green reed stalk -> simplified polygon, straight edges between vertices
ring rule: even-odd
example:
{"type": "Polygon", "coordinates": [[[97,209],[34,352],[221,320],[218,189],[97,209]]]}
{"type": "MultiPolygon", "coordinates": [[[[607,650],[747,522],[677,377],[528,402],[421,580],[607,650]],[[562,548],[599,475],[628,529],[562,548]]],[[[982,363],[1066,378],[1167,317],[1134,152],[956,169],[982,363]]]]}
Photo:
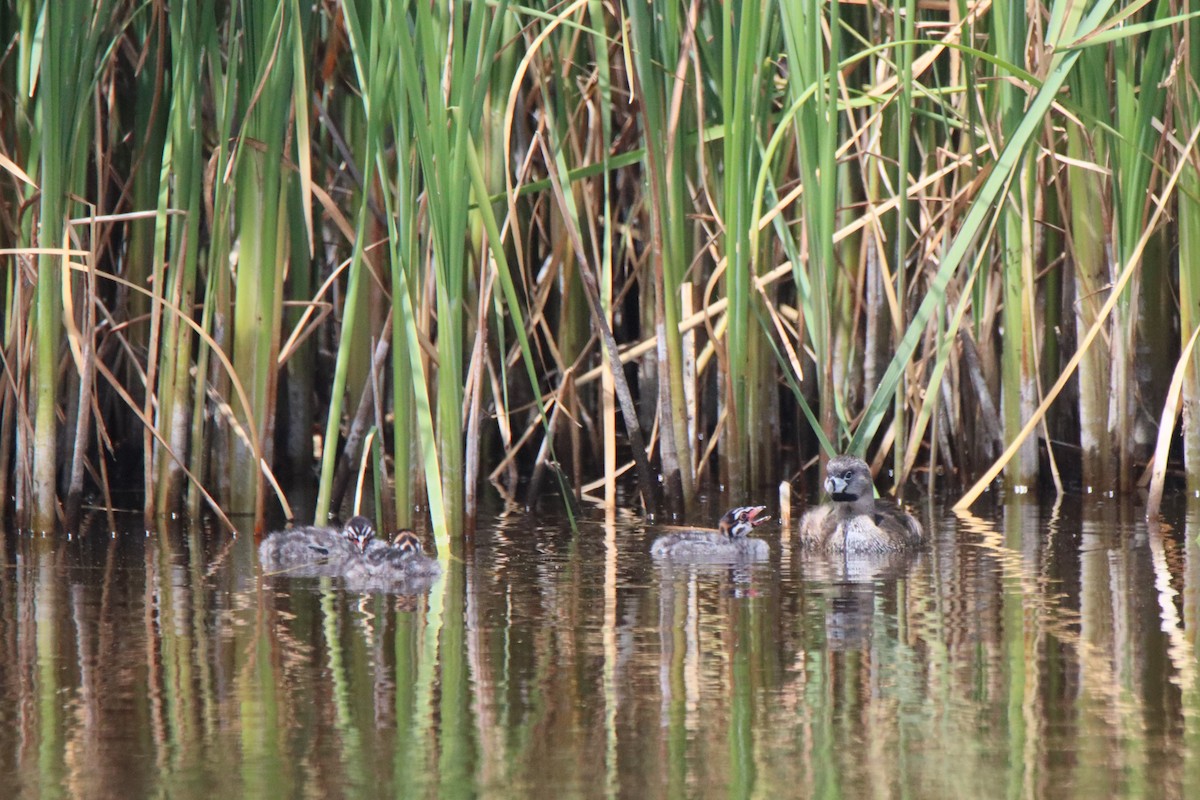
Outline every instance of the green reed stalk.
{"type": "MultiPolygon", "coordinates": [[[[1119,266],[1127,262],[1140,237],[1149,208],[1145,201],[1150,184],[1153,149],[1159,135],[1152,124],[1164,109],[1165,93],[1157,84],[1141,86],[1140,74],[1161,74],[1166,31],[1160,28],[1142,39],[1124,36],[1114,46],[1115,62],[1102,46],[1086,48],[1081,57],[1082,67],[1073,75],[1072,94],[1084,112],[1084,132],[1068,124],[1068,153],[1083,163],[1091,162],[1112,172],[1108,182],[1080,167],[1070,167],[1073,224],[1072,231],[1076,269],[1076,292],[1081,307],[1076,324],[1081,336],[1092,324],[1119,266]],[[1113,220],[1112,230],[1099,230],[1096,218],[1113,220]],[[1097,197],[1102,199],[1104,213],[1096,214],[1097,197]]],[[[1134,340],[1139,282],[1135,275],[1128,292],[1119,301],[1106,338],[1080,365],[1080,420],[1085,484],[1104,491],[1131,488],[1135,377],[1133,370],[1134,340]]],[[[1167,14],[1165,3],[1158,13],[1167,14]]]]}
{"type": "MultiPolygon", "coordinates": [[[[66,247],[69,243],[65,222],[70,213],[68,194],[85,195],[83,187],[92,120],[91,95],[97,76],[106,27],[113,16],[111,2],[86,3],[81,0],[69,0],[59,3],[48,3],[42,8],[45,40],[39,85],[38,120],[43,136],[40,164],[41,190],[39,244],[43,247],[66,247]]],[[[58,369],[62,328],[62,290],[71,281],[61,256],[41,255],[38,259],[36,302],[31,322],[37,336],[35,375],[36,379],[33,450],[33,526],[45,530],[55,526],[57,501],[56,475],[59,458],[58,435],[58,369]]]]}
{"type": "MultiPolygon", "coordinates": [[[[902,31],[895,31],[903,41],[897,45],[895,53],[900,100],[897,112],[896,153],[896,180],[894,185],[898,201],[891,262],[896,282],[896,293],[900,312],[892,335],[898,339],[902,334],[904,311],[907,307],[907,279],[909,200],[908,195],[910,158],[913,148],[913,65],[917,7],[916,0],[904,0],[902,31]]],[[[907,443],[906,419],[907,415],[908,381],[905,373],[899,381],[895,392],[893,406],[895,438],[893,456],[894,471],[898,479],[906,473],[904,466],[907,443]]],[[[899,12],[900,1],[893,6],[895,12],[899,12]]],[[[875,352],[868,352],[868,358],[874,358],[875,352]]]]}
{"type": "Polygon", "coordinates": [[[431,248],[434,260],[438,358],[436,426],[446,526],[457,534],[462,530],[464,499],[464,457],[462,433],[464,312],[467,301],[467,259],[464,234],[468,221],[470,186],[464,179],[471,139],[478,130],[502,24],[497,22],[507,13],[507,3],[502,1],[492,14],[471,14],[466,22],[463,9],[457,7],[447,19],[436,15],[425,3],[415,3],[413,25],[397,24],[401,66],[395,88],[399,102],[407,102],[425,192],[431,248]],[[449,52],[444,48],[448,42],[454,46],[449,52]]]}
{"type": "MultiPolygon", "coordinates": [[[[1179,241],[1179,293],[1180,333],[1185,342],[1193,330],[1200,326],[1200,169],[1189,159],[1180,178],[1180,190],[1177,194],[1179,241]]],[[[1189,494],[1200,494],[1200,352],[1194,351],[1183,384],[1184,456],[1189,494]]],[[[1174,110],[1182,129],[1191,129],[1200,124],[1200,22],[1193,20],[1186,24],[1184,41],[1180,45],[1183,55],[1183,74],[1190,76],[1190,80],[1180,83],[1172,94],[1174,110]]]]}
{"type": "MultiPolygon", "coordinates": [[[[25,416],[24,371],[15,366],[27,328],[18,320],[22,316],[21,305],[24,293],[17,269],[5,270],[3,318],[5,322],[3,341],[6,371],[15,378],[3,387],[0,421],[0,515],[9,512],[9,498],[15,496],[17,509],[23,509],[25,492],[22,485],[21,473],[28,454],[26,437],[21,433],[18,421],[25,416]]],[[[0,30],[7,40],[15,40],[10,65],[13,86],[14,114],[0,126],[0,134],[15,144],[9,156],[29,174],[35,174],[40,144],[38,129],[33,123],[31,83],[37,68],[35,60],[40,52],[40,45],[36,48],[33,34],[37,18],[35,4],[29,0],[24,0],[0,21],[0,30]]],[[[14,241],[9,240],[6,231],[0,234],[0,240],[6,245],[16,245],[33,241],[32,215],[27,214],[12,223],[14,241]]],[[[20,181],[0,195],[12,207],[18,207],[32,196],[38,187],[31,181],[20,181]]]]}
{"type": "MultiPolygon", "coordinates": [[[[1107,159],[1107,142],[1102,137],[1090,136],[1088,130],[1074,125],[1067,125],[1067,153],[1071,160],[1067,168],[1070,220],[1068,241],[1072,257],[1077,311],[1076,330],[1081,337],[1094,323],[1103,303],[1109,261],[1108,232],[1103,229],[1104,213],[1097,213],[1096,205],[1108,210],[1109,202],[1101,174],[1082,165],[1090,163],[1103,164],[1107,159]]],[[[1108,414],[1110,345],[1104,336],[1084,356],[1079,366],[1079,417],[1083,480],[1085,486],[1099,488],[1113,485],[1115,478],[1114,442],[1109,434],[1108,414]]],[[[1107,92],[1098,81],[1086,81],[1081,77],[1073,81],[1072,95],[1089,116],[1101,114],[1107,92]]],[[[1104,53],[1094,48],[1081,53],[1081,75],[1103,73],[1105,66],[1104,53]]]]}
{"type": "MultiPolygon", "coordinates": [[[[1162,118],[1166,103],[1166,89],[1163,81],[1145,81],[1143,75],[1165,75],[1170,31],[1160,26],[1142,37],[1123,37],[1114,44],[1116,118],[1114,122],[1112,187],[1115,218],[1114,252],[1120,265],[1129,261],[1145,227],[1150,210],[1145,198],[1149,196],[1160,134],[1154,124],[1162,118]]],[[[1137,416],[1136,400],[1138,376],[1134,365],[1141,277],[1136,275],[1114,314],[1112,392],[1110,396],[1109,419],[1116,422],[1118,472],[1116,489],[1124,493],[1132,490],[1135,477],[1134,433],[1137,416]]],[[[1154,19],[1163,20],[1170,14],[1169,3],[1152,5],[1154,19]]]]}
{"type": "MultiPolygon", "coordinates": [[[[136,15],[132,21],[131,32],[133,40],[143,42],[147,52],[145,66],[137,75],[133,97],[133,130],[137,133],[129,155],[132,184],[131,206],[133,210],[144,210],[158,207],[162,187],[162,166],[168,132],[168,110],[162,96],[162,83],[168,80],[166,60],[170,20],[179,18],[179,13],[161,13],[166,10],[157,5],[147,9],[150,13],[136,15]]],[[[130,281],[138,285],[149,285],[153,265],[160,252],[155,250],[158,221],[140,220],[129,224],[128,267],[130,281]]],[[[125,315],[128,319],[148,318],[150,311],[150,297],[134,291],[130,296],[125,315]]],[[[149,325],[142,324],[131,328],[128,339],[135,348],[146,348],[149,342],[149,325]]]]}
{"type": "MultiPolygon", "coordinates": [[[[348,368],[351,357],[350,350],[353,339],[348,334],[340,338],[335,365],[321,461],[321,474],[314,518],[319,523],[331,516],[332,488],[337,455],[344,394],[346,390],[348,368]]],[[[348,269],[349,277],[342,319],[343,329],[353,330],[357,323],[362,295],[359,289],[365,267],[362,253],[368,215],[369,195],[363,192],[351,262],[348,269]]],[[[377,138],[371,135],[369,125],[366,150],[368,156],[373,156],[377,145],[377,138]]],[[[365,163],[373,163],[373,158],[365,163]]]]}
{"type": "MultiPolygon", "coordinates": [[[[244,26],[245,52],[237,85],[245,117],[236,152],[236,227],[239,246],[233,321],[233,360],[236,372],[249,391],[252,406],[249,416],[239,420],[253,439],[249,453],[239,439],[233,444],[233,507],[261,515],[263,495],[259,460],[273,439],[275,398],[277,387],[278,334],[281,317],[283,280],[288,258],[283,224],[290,222],[286,189],[290,177],[282,170],[296,85],[305,86],[305,75],[295,71],[301,60],[291,57],[296,47],[307,50],[304,40],[305,16],[297,2],[279,4],[243,3],[240,16],[244,26]]],[[[303,107],[296,105],[296,128],[308,125],[300,113],[303,107]]]]}
{"type": "MultiPolygon", "coordinates": [[[[1033,281],[1034,240],[1033,221],[1033,169],[1027,156],[1019,160],[1011,185],[1000,210],[999,238],[997,244],[1002,271],[1004,335],[1002,341],[1001,365],[1002,409],[1006,442],[1013,441],[1036,406],[1036,375],[1034,358],[1033,281]]],[[[1023,63],[1029,24],[1023,5],[1014,3],[998,9],[992,16],[992,32],[996,55],[1001,62],[993,66],[997,73],[994,84],[993,114],[1000,124],[999,136],[1005,137],[1017,127],[1024,111],[1026,93],[1005,78],[1023,63]]],[[[1021,449],[1018,456],[1004,473],[1009,485],[1033,485],[1037,476],[1036,440],[1030,440],[1021,449]]]]}
{"type": "MultiPolygon", "coordinates": [[[[419,197],[420,169],[411,159],[398,159],[393,171],[394,189],[383,193],[388,222],[393,313],[392,373],[393,377],[393,454],[396,516],[399,524],[412,526],[412,505],[417,501],[414,456],[428,450],[429,458],[420,459],[429,493],[431,511],[435,520],[445,520],[440,467],[433,443],[435,435],[419,338],[418,322],[414,313],[420,294],[420,283],[414,278],[419,274],[420,254],[419,197]]],[[[390,115],[397,142],[412,142],[411,119],[405,103],[398,101],[390,115]]],[[[449,548],[443,534],[437,534],[439,556],[449,548]]],[[[435,533],[446,529],[444,524],[434,526],[435,533]]]]}
{"type": "MultiPolygon", "coordinates": [[[[839,10],[837,2],[829,6],[828,27],[833,32],[831,48],[825,45],[823,3],[807,0],[797,6],[782,4],[781,11],[788,64],[794,76],[788,83],[789,97],[799,107],[793,118],[799,158],[798,168],[805,189],[801,202],[809,255],[807,265],[793,257],[793,274],[804,315],[804,322],[816,356],[816,370],[822,429],[827,438],[837,443],[845,426],[835,391],[835,346],[837,326],[848,324],[839,318],[838,296],[840,289],[833,242],[837,205],[836,153],[839,127],[836,98],[840,52],[839,10]],[[814,86],[810,100],[805,99],[814,86]]],[[[892,393],[894,386],[881,391],[892,393]]]]}
{"type": "MultiPolygon", "coordinates": [[[[312,433],[317,413],[315,387],[319,375],[316,346],[311,337],[298,346],[285,364],[284,381],[287,413],[284,421],[287,435],[282,448],[287,470],[292,476],[307,475],[313,460],[312,433]]],[[[311,298],[315,290],[314,260],[306,257],[310,252],[307,230],[297,219],[301,214],[303,189],[296,180],[289,185],[290,198],[288,203],[293,219],[288,231],[291,252],[298,255],[292,260],[287,283],[287,295],[297,303],[284,311],[282,333],[290,332],[300,324],[307,309],[304,302],[311,298]]]]}
{"type": "MultiPolygon", "coordinates": [[[[486,66],[495,50],[498,27],[488,27],[483,15],[473,15],[465,32],[461,14],[448,19],[435,18],[425,4],[415,4],[415,20],[401,9],[372,10],[370,30],[362,29],[356,8],[347,7],[347,24],[367,114],[367,162],[386,175],[387,165],[375,163],[388,107],[383,99],[395,97],[394,122],[396,133],[408,132],[414,144],[419,172],[405,173],[408,156],[398,158],[399,193],[385,197],[391,227],[397,210],[409,221],[416,217],[415,191],[419,180],[424,187],[431,235],[422,248],[431,247],[434,257],[438,360],[436,418],[430,410],[413,298],[420,296],[422,283],[412,241],[392,226],[393,302],[399,304],[393,371],[398,383],[407,377],[415,401],[431,509],[440,557],[448,558],[450,549],[449,531],[462,531],[462,358],[466,265],[463,234],[466,226],[470,187],[461,177],[467,173],[470,127],[478,127],[481,84],[486,86],[486,66]],[[380,62],[367,56],[385,52],[399,54],[399,69],[372,72],[380,62]],[[442,75],[443,58],[450,75],[448,103],[433,78],[442,75]],[[447,54],[442,47],[452,27],[458,48],[447,54]],[[472,112],[455,116],[454,106],[472,112]]],[[[332,459],[326,453],[318,515],[328,507],[327,475],[331,475],[332,459]]],[[[344,339],[335,373],[334,398],[342,391],[346,354],[344,339]]],[[[354,289],[348,295],[347,316],[354,312],[354,289]]],[[[330,413],[330,436],[336,436],[336,416],[330,413]]],[[[362,249],[356,244],[356,263],[362,249]]],[[[358,271],[352,266],[352,285],[358,271]]]]}
{"type": "MultiPolygon", "coordinates": [[[[201,313],[203,329],[211,333],[221,351],[227,353],[231,351],[232,282],[229,267],[232,244],[234,189],[231,181],[217,179],[209,197],[213,216],[207,247],[206,267],[207,275],[203,309],[201,313]]],[[[226,176],[235,152],[231,145],[239,98],[237,90],[238,66],[241,55],[240,36],[231,41],[224,61],[211,55],[222,52],[214,8],[204,7],[197,25],[198,34],[205,43],[207,75],[206,86],[213,96],[216,134],[214,149],[210,156],[215,176],[226,176]]],[[[202,339],[198,351],[194,392],[191,442],[206,441],[206,414],[210,407],[206,393],[210,383],[215,397],[233,397],[233,376],[228,373],[206,341],[202,339]]],[[[231,497],[231,434],[227,421],[219,417],[220,422],[212,427],[226,433],[217,447],[192,447],[190,453],[191,473],[198,477],[208,474],[221,497],[231,497]]],[[[198,485],[189,486],[188,506],[198,511],[202,498],[198,485]]]]}
{"type": "MultiPolygon", "coordinates": [[[[1069,278],[1065,262],[1066,243],[1062,195],[1066,190],[1063,172],[1057,165],[1043,162],[1037,165],[1036,181],[1041,190],[1041,202],[1036,212],[1043,222],[1038,237],[1038,255],[1034,265],[1045,272],[1039,283],[1040,313],[1035,314],[1036,323],[1035,338],[1040,344],[1037,378],[1040,396],[1044,387],[1052,384],[1065,358],[1061,339],[1055,333],[1066,328],[1074,314],[1065,304],[1066,282],[1069,278]]],[[[1052,480],[1061,483],[1058,460],[1051,442],[1047,442],[1052,480]]],[[[1061,408],[1053,426],[1044,429],[1053,440],[1062,429],[1065,408],[1061,408]]],[[[1061,148],[1063,141],[1060,136],[1055,146],[1061,148]]]]}
{"type": "MultiPolygon", "coordinates": [[[[152,287],[154,294],[132,292],[122,316],[140,323],[131,327],[127,338],[132,347],[146,350],[148,363],[147,383],[152,385],[159,369],[170,376],[169,361],[173,356],[173,348],[160,349],[160,344],[163,280],[159,270],[165,267],[164,244],[169,223],[167,218],[169,174],[163,171],[164,156],[167,151],[169,112],[164,94],[167,79],[168,23],[161,7],[152,13],[135,17],[132,33],[144,42],[147,53],[147,67],[137,77],[133,114],[135,130],[141,132],[130,155],[132,174],[132,203],[135,210],[159,209],[154,218],[131,222],[129,231],[128,274],[134,285],[152,287]]],[[[160,471],[154,465],[172,461],[147,425],[142,432],[142,448],[145,527],[151,529],[156,492],[154,483],[160,471]]],[[[141,412],[148,418],[155,418],[155,391],[146,391],[141,412]]],[[[187,191],[185,184],[177,184],[182,191],[187,191]]]]}
{"type": "MultiPolygon", "coordinates": [[[[313,117],[310,107],[311,85],[307,64],[313,45],[317,24],[313,7],[298,0],[289,0],[289,13],[295,21],[283,45],[281,58],[291,59],[294,78],[289,86],[292,112],[295,120],[294,134],[289,132],[288,172],[280,194],[283,215],[279,237],[287,253],[286,259],[290,266],[284,271],[292,278],[283,292],[299,303],[309,302],[310,298],[312,260],[315,256],[317,234],[313,217],[314,187],[312,156],[314,149],[310,131],[310,121],[313,117]]],[[[288,406],[286,453],[296,455],[289,464],[296,473],[305,474],[312,458],[308,451],[311,444],[311,407],[314,372],[298,375],[294,369],[288,385],[294,398],[299,395],[299,401],[288,406]]],[[[279,357],[286,317],[278,306],[277,323],[271,330],[269,347],[272,371],[270,405],[270,418],[264,422],[272,435],[275,429],[275,411],[278,406],[280,369],[279,357]]],[[[260,473],[270,472],[275,460],[272,436],[262,442],[267,467],[259,465],[260,473]]],[[[296,366],[302,369],[304,365],[303,355],[311,354],[312,344],[302,350],[296,366]]]]}
{"type": "MultiPolygon", "coordinates": [[[[33,447],[32,525],[44,530],[52,527],[55,521],[54,510],[56,504],[55,477],[57,453],[57,363],[61,330],[60,258],[43,254],[38,259],[35,301],[29,327],[36,332],[33,447]]],[[[73,107],[78,100],[71,95],[72,72],[56,58],[47,58],[43,65],[41,82],[45,97],[38,109],[44,129],[40,176],[41,188],[39,243],[47,247],[62,246],[65,239],[65,196],[68,189],[70,158],[70,134],[79,115],[73,107]]],[[[47,44],[49,52],[65,45],[66,27],[47,11],[47,44]]]]}
{"type": "MultiPolygon", "coordinates": [[[[609,42],[605,32],[605,14],[602,0],[589,0],[588,13],[593,33],[591,42],[597,77],[596,92],[600,135],[597,144],[603,176],[607,176],[611,168],[610,150],[613,139],[613,104],[614,100],[608,49],[609,42]]],[[[603,443],[603,472],[606,477],[615,473],[617,460],[616,445],[616,406],[611,374],[606,373],[602,382],[600,408],[603,443]]],[[[614,267],[614,236],[602,235],[593,238],[599,249],[597,279],[601,305],[607,327],[612,330],[612,318],[614,267]]],[[[599,213],[590,213],[588,218],[599,219],[604,232],[613,230],[614,206],[610,181],[602,177],[598,182],[602,188],[599,213]]],[[[605,505],[611,508],[616,504],[615,480],[607,478],[605,482],[605,505]]],[[[608,363],[605,349],[600,347],[602,361],[608,363]]]]}
{"type": "MultiPolygon", "coordinates": [[[[947,285],[959,268],[992,214],[992,209],[1017,171],[1026,147],[1038,130],[1079,57],[1079,49],[1062,48],[1055,52],[1044,82],[1029,102],[1025,113],[1005,145],[995,165],[974,197],[930,284],[929,289],[897,345],[895,354],[851,441],[850,450],[859,453],[872,438],[882,420],[882,413],[899,381],[900,376],[924,335],[924,331],[935,309],[944,304],[947,285]]],[[[1070,42],[1096,28],[1111,2],[1103,3],[1085,19],[1080,19],[1081,13],[1077,7],[1058,6],[1052,41],[1070,42]]]]}
{"type": "MultiPolygon", "coordinates": [[[[208,341],[202,339],[198,349],[198,354],[195,364],[196,374],[193,386],[194,394],[191,401],[192,415],[190,425],[190,439],[192,443],[204,441],[206,431],[206,417],[208,408],[206,392],[209,377],[210,357],[208,341]]],[[[206,277],[205,291],[200,323],[202,329],[209,332],[213,331],[213,319],[216,308],[216,287],[219,271],[210,269],[206,277]]],[[[209,447],[191,447],[188,451],[189,472],[199,480],[205,479],[207,467],[211,465],[209,447]]],[[[198,519],[203,501],[203,496],[197,483],[189,483],[186,503],[188,517],[198,519]]]]}
{"type": "Polygon", "coordinates": [[[751,2],[740,5],[734,13],[722,13],[721,106],[724,127],[723,152],[724,185],[721,199],[726,265],[725,286],[728,303],[726,400],[731,423],[728,429],[730,444],[724,449],[731,493],[736,496],[766,481],[771,464],[770,453],[778,451],[769,433],[774,415],[774,394],[764,384],[766,362],[761,330],[752,314],[753,284],[761,260],[752,248],[758,237],[751,236],[760,221],[753,217],[753,177],[761,167],[761,128],[768,116],[768,94],[764,71],[768,38],[763,18],[763,3],[751,2]]]}
{"type": "MultiPolygon", "coordinates": [[[[464,491],[463,433],[460,422],[463,403],[463,359],[466,259],[464,233],[467,227],[469,190],[462,178],[469,125],[463,122],[480,113],[482,104],[474,89],[486,86],[485,75],[472,74],[468,57],[480,58],[483,65],[489,63],[492,54],[482,47],[486,14],[472,14],[468,32],[463,30],[463,9],[455,9],[450,19],[437,19],[423,3],[417,2],[414,46],[421,55],[426,81],[423,90],[417,85],[415,64],[405,64],[407,98],[416,118],[417,148],[426,187],[435,262],[435,302],[438,331],[437,406],[436,427],[447,528],[457,534],[462,532],[464,491]],[[450,79],[450,98],[444,98],[433,78],[444,75],[450,79]],[[454,42],[464,45],[447,54],[441,45],[452,33],[454,42]],[[457,124],[451,119],[451,105],[467,111],[457,124]]],[[[494,15],[503,17],[503,6],[494,15]]]]}
{"type": "MultiPolygon", "coordinates": [[[[234,152],[234,214],[237,266],[233,286],[232,354],[235,370],[249,394],[252,406],[236,421],[246,430],[259,431],[267,412],[266,397],[269,380],[266,347],[267,332],[275,322],[273,300],[277,297],[275,276],[282,272],[278,260],[277,236],[281,166],[283,143],[280,132],[287,128],[286,112],[281,99],[291,61],[273,58],[285,24],[283,5],[243,4],[238,10],[244,29],[244,51],[236,82],[239,108],[245,118],[234,152]],[[263,96],[251,107],[251,99],[260,85],[263,96]],[[262,142],[262,150],[256,150],[253,142],[262,142]]],[[[249,452],[236,436],[229,441],[232,506],[243,513],[252,510],[260,488],[257,466],[258,452],[249,452]]]]}
{"type": "MultiPolygon", "coordinates": [[[[38,75],[44,40],[34,36],[42,13],[43,3],[39,0],[17,0],[15,9],[5,15],[2,29],[6,35],[5,40],[14,42],[13,87],[12,98],[15,104],[13,120],[5,122],[13,127],[2,129],[6,136],[11,135],[17,146],[9,154],[16,162],[22,164],[29,175],[36,175],[37,154],[40,150],[41,130],[35,123],[35,93],[31,90],[38,75]]],[[[21,189],[30,196],[36,187],[24,184],[21,189]]],[[[23,233],[28,234],[29,216],[22,222],[23,233]]]]}
{"type": "MultiPolygon", "coordinates": [[[[640,1],[629,4],[630,31],[640,102],[649,191],[648,209],[651,231],[651,267],[653,274],[654,324],[660,338],[659,351],[666,363],[658,363],[658,409],[662,422],[660,433],[660,456],[669,499],[681,498],[684,507],[691,507],[695,491],[694,469],[687,431],[687,406],[683,385],[682,340],[678,328],[681,316],[679,291],[691,256],[687,244],[687,206],[684,133],[695,129],[696,120],[672,104],[673,94],[687,78],[676,71],[685,61],[692,34],[684,8],[673,3],[661,8],[663,13],[640,1]]],[[[732,475],[742,476],[740,464],[732,467],[732,475]]]]}
{"type": "MultiPolygon", "coordinates": [[[[185,313],[190,313],[198,273],[203,163],[201,133],[194,124],[194,111],[201,93],[200,18],[195,0],[185,0],[168,14],[172,54],[169,146],[162,160],[163,187],[174,186],[169,199],[165,191],[158,206],[160,225],[165,225],[168,204],[183,211],[183,217],[174,217],[171,222],[170,254],[164,276],[174,295],[172,302],[185,313]]],[[[157,425],[169,448],[177,454],[186,453],[191,419],[192,330],[173,315],[166,318],[160,373],[158,417],[157,425]]],[[[158,507],[164,510],[177,508],[184,475],[182,461],[164,455],[158,458],[158,507]]]]}
{"type": "MultiPolygon", "coordinates": [[[[1023,431],[1023,436],[1031,432],[1048,405],[1060,391],[1102,327],[1107,323],[1109,313],[1124,299],[1123,291],[1136,275],[1147,244],[1154,235],[1155,227],[1163,217],[1167,205],[1151,203],[1145,229],[1131,248],[1131,254],[1127,263],[1123,264],[1110,293],[1096,319],[1080,342],[1080,349],[1070,361],[1023,431]]],[[[1067,53],[1063,60],[1070,59],[1081,41],[1091,46],[1102,46],[1111,41],[1134,37],[1146,30],[1153,30],[1166,24],[1157,22],[1148,26],[1144,25],[1123,27],[1109,25],[1105,32],[1095,33],[1098,27],[1107,21],[1103,18],[1109,7],[1105,5],[1096,9],[1081,21],[1077,21],[1079,10],[1072,6],[1069,10],[1076,17],[1067,16],[1064,24],[1057,14],[1052,20],[1051,29],[1067,53]]],[[[1015,447],[1011,445],[1003,457],[987,470],[970,490],[955,505],[956,510],[965,509],[973,503],[1007,461],[1015,447]]],[[[1172,171],[1161,193],[1165,199],[1173,192],[1182,169],[1180,163],[1172,171]]],[[[1187,151],[1192,148],[1200,131],[1193,130],[1189,136],[1187,151]]],[[[1050,72],[1053,77],[1057,71],[1053,65],[1050,72]]],[[[1048,82],[1043,85],[1043,90],[1053,82],[1048,82]]]]}
{"type": "MultiPolygon", "coordinates": [[[[392,362],[394,386],[394,447],[397,517],[402,520],[410,519],[415,494],[411,479],[414,454],[419,454],[439,558],[447,564],[451,550],[442,473],[424,357],[420,345],[420,320],[416,311],[422,292],[420,205],[421,167],[406,150],[394,165],[394,190],[383,193],[388,222],[394,324],[392,362]]],[[[371,75],[371,85],[377,87],[380,94],[387,91],[395,73],[388,59],[403,46],[407,15],[398,9],[387,10],[386,24],[374,20],[372,28],[387,36],[374,46],[382,48],[378,72],[371,75]]],[[[415,118],[402,93],[398,94],[387,114],[398,142],[412,142],[415,118]]],[[[377,169],[384,175],[388,167],[377,156],[377,169]]]]}

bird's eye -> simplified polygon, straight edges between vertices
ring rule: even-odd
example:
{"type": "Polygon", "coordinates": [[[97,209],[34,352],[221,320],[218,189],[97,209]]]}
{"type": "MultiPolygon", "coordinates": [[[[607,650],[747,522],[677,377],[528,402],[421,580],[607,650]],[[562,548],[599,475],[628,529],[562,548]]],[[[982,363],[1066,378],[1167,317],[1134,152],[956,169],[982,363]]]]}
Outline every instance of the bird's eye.
{"type": "Polygon", "coordinates": [[[853,476],[853,471],[849,470],[848,470],[844,473],[843,478],[847,480],[851,479],[853,476]]]}

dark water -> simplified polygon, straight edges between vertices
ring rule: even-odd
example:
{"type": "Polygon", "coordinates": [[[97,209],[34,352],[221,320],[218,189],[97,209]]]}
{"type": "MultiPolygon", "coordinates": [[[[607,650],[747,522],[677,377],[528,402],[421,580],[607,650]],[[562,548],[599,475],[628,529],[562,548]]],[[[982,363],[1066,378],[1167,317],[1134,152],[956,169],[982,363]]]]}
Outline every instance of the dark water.
{"type": "Polygon", "coordinates": [[[331,580],[261,578],[251,538],[197,531],[92,536],[68,543],[8,534],[0,579],[0,794],[7,797],[173,798],[459,796],[518,797],[684,796],[990,798],[1200,797],[1200,545],[1200,511],[1181,512],[1167,531],[1148,533],[1137,509],[1110,501],[1068,500],[1058,509],[1017,498],[983,517],[956,517],[936,507],[923,510],[934,544],[918,557],[877,561],[806,558],[792,551],[773,522],[758,531],[772,542],[771,562],[747,567],[662,568],[646,556],[654,534],[631,518],[585,520],[576,538],[562,525],[507,514],[480,528],[475,549],[421,596],[359,595],[331,580]]]}

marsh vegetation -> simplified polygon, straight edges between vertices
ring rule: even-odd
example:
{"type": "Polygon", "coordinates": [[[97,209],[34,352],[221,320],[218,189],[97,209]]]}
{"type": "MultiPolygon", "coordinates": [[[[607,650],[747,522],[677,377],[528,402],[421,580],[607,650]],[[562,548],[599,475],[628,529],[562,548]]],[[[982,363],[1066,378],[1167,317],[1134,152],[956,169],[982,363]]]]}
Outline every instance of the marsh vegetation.
{"type": "Polygon", "coordinates": [[[110,509],[133,494],[147,518],[174,509],[294,513],[279,485],[294,480],[318,485],[313,516],[321,520],[367,484],[378,518],[408,525],[419,507],[444,546],[476,512],[481,486],[530,502],[547,491],[615,504],[622,481],[649,507],[688,507],[709,486],[737,495],[795,477],[821,453],[850,450],[891,471],[894,482],[938,481],[972,500],[976,480],[1129,492],[1143,476],[1159,489],[1171,465],[1200,491],[1196,333],[1200,328],[1199,24],[1185,3],[800,2],[743,4],[614,2],[511,3],[0,0],[0,263],[4,267],[0,501],[38,530],[77,519],[85,502],[110,509]]]}

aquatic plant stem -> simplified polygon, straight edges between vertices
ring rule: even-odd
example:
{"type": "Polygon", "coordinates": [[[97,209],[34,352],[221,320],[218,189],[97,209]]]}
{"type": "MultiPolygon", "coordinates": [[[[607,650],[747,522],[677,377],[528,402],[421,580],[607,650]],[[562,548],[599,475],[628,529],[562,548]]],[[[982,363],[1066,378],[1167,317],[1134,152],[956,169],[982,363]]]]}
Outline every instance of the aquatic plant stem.
{"type": "MultiPolygon", "coordinates": [[[[1130,259],[1123,267],[1096,319],[1081,341],[1078,348],[1056,381],[1025,425],[1001,456],[960,499],[953,507],[953,511],[966,511],[988,487],[1040,422],[1046,411],[1055,400],[1106,323],[1109,315],[1118,302],[1122,291],[1136,273],[1146,244],[1154,233],[1156,225],[1166,209],[1166,201],[1171,195],[1187,160],[1183,157],[1177,164],[1170,177],[1153,203],[1154,207],[1143,233],[1134,246],[1130,259]]],[[[1193,129],[1183,152],[1190,155],[1200,135],[1200,124],[1193,129]]]]}
{"type": "MultiPolygon", "coordinates": [[[[567,229],[576,253],[580,275],[592,315],[593,324],[607,350],[610,364],[616,365],[621,363],[621,357],[611,330],[607,323],[596,278],[587,261],[579,231],[570,221],[578,218],[572,196],[564,191],[560,179],[563,165],[559,164],[559,169],[551,172],[552,185],[556,199],[564,212],[563,217],[568,222],[567,229]]],[[[621,369],[613,368],[612,373],[614,386],[625,424],[633,457],[637,467],[637,475],[644,511],[653,516],[657,507],[657,498],[644,439],[627,382],[621,369]]]]}

